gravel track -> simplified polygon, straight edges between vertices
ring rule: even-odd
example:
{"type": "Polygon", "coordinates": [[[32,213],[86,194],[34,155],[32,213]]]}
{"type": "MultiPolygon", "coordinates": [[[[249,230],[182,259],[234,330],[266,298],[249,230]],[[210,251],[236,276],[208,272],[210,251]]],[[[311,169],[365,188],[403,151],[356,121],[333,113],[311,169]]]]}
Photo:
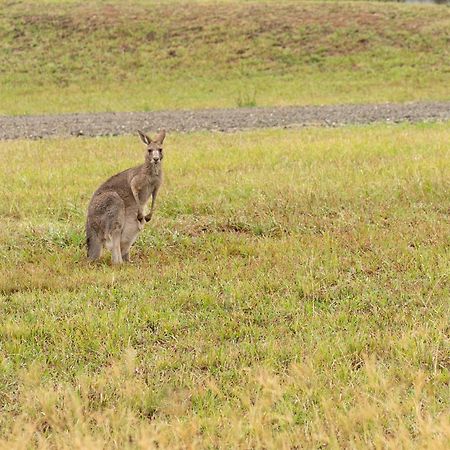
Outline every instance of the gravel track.
{"type": "Polygon", "coordinates": [[[137,129],[152,131],[162,128],[172,131],[186,132],[204,130],[231,131],[254,128],[316,126],[337,126],[351,124],[367,124],[377,122],[395,123],[400,122],[443,121],[450,120],[450,102],[416,102],[400,104],[384,104],[283,107],[196,110],[186,111],[179,110],[146,112],[88,113],[30,116],[0,116],[0,140],[25,138],[35,139],[58,136],[90,136],[119,135],[135,133],[137,129]]]}

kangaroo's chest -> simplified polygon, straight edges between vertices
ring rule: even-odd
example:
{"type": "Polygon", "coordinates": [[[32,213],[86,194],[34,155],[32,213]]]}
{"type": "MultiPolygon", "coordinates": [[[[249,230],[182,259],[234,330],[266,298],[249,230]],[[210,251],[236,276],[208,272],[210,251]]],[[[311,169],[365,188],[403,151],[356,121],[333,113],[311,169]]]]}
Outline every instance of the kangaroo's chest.
{"type": "Polygon", "coordinates": [[[144,186],[143,186],[139,193],[139,198],[141,205],[145,205],[148,201],[151,195],[152,191],[152,187],[150,183],[144,186]]]}
{"type": "Polygon", "coordinates": [[[158,177],[157,179],[153,178],[154,179],[148,180],[145,184],[144,182],[139,192],[139,200],[141,204],[141,205],[145,205],[149,200],[152,193],[158,188],[160,183],[160,179],[158,177]]]}

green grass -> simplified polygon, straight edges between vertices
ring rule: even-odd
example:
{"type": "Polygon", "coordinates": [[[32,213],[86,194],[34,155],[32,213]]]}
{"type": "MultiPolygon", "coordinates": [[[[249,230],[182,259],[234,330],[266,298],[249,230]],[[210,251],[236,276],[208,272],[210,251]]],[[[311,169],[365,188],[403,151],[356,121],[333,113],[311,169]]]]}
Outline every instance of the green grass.
{"type": "Polygon", "coordinates": [[[367,2],[182,2],[163,2],[150,5],[146,2],[97,2],[52,2],[46,7],[34,1],[16,2],[5,1],[0,9],[0,114],[54,113],[80,111],[116,111],[218,107],[371,102],[449,99],[450,74],[447,65],[450,23],[450,9],[444,6],[367,2]]]}
{"type": "Polygon", "coordinates": [[[446,449],[450,435],[448,383],[449,232],[449,124],[349,127],[337,129],[268,130],[223,134],[216,133],[172,134],[166,138],[165,179],[154,218],[133,248],[134,264],[111,268],[108,256],[99,265],[89,265],[85,258],[83,226],[87,204],[94,189],[108,176],[142,160],[142,149],[137,137],[0,142],[0,150],[0,280],[0,448],[9,448],[208,448],[421,448],[446,449]]]}

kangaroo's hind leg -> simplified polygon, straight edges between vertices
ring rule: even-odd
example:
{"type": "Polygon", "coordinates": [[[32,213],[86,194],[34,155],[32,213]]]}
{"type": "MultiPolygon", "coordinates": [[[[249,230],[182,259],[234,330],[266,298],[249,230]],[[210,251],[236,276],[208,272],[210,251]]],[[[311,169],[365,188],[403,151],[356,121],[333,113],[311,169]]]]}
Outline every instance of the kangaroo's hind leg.
{"type": "Polygon", "coordinates": [[[121,229],[116,229],[111,233],[112,243],[112,263],[115,264],[121,264],[123,261],[121,250],[121,229]]]}
{"type": "Polygon", "coordinates": [[[126,214],[125,224],[122,232],[121,239],[121,249],[122,257],[124,261],[129,262],[130,260],[129,252],[131,247],[135,241],[140,231],[142,230],[144,221],[141,222],[137,220],[136,215],[134,212],[127,211],[126,214]]]}
{"type": "Polygon", "coordinates": [[[92,261],[94,261],[100,258],[102,253],[102,249],[103,247],[102,242],[98,236],[95,232],[93,232],[88,235],[87,240],[87,246],[88,258],[92,261]]]}
{"type": "Polygon", "coordinates": [[[98,202],[100,207],[101,214],[99,220],[99,227],[103,234],[102,242],[106,248],[112,252],[112,260],[113,264],[118,264],[122,263],[122,258],[120,248],[121,233],[125,222],[125,211],[124,202],[116,192],[105,192],[107,193],[102,193],[98,202]]]}
{"type": "Polygon", "coordinates": [[[93,227],[89,219],[88,219],[86,223],[86,235],[87,255],[89,260],[94,261],[101,257],[103,245],[102,241],[93,227]]]}

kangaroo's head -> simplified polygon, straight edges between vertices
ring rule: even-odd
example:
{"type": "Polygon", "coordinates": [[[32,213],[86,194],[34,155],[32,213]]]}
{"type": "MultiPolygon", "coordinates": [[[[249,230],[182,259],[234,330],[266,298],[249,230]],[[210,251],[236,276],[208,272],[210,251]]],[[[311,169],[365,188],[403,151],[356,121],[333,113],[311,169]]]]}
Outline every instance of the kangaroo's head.
{"type": "Polygon", "coordinates": [[[142,132],[138,130],[139,135],[142,141],[146,146],[145,158],[148,163],[156,166],[160,164],[163,158],[163,149],[162,145],[166,134],[164,130],[160,131],[156,137],[152,141],[147,135],[142,132]]]}

